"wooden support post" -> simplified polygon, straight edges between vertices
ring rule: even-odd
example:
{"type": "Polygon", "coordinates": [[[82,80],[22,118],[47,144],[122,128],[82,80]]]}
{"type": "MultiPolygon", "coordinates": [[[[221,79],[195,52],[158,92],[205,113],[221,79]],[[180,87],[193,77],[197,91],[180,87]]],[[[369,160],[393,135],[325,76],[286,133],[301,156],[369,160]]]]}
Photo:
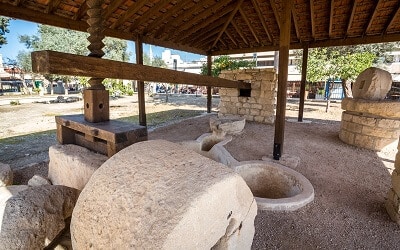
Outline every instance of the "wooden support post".
{"type": "MultiPolygon", "coordinates": [[[[86,121],[91,122],[101,122],[109,120],[109,93],[102,84],[103,78],[91,78],[89,81],[90,87],[84,90],[84,116],[86,121]]],[[[105,44],[101,41],[104,39],[104,31],[102,15],[102,0],[89,0],[85,2],[88,6],[88,10],[87,13],[89,17],[87,21],[89,27],[87,30],[90,35],[87,39],[90,43],[88,47],[90,52],[89,56],[100,58],[105,54],[102,50],[105,44]]]]}
{"type": "Polygon", "coordinates": [[[308,45],[303,48],[302,69],[301,83],[300,90],[300,101],[299,105],[298,122],[302,122],[303,120],[304,104],[305,98],[305,94],[306,78],[307,72],[308,52],[308,45]]]}
{"type": "Polygon", "coordinates": [[[293,4],[293,0],[284,1],[284,6],[280,18],[280,29],[279,52],[279,65],[278,82],[277,105],[276,115],[275,130],[274,141],[273,158],[278,161],[283,153],[284,137],[285,123],[286,103],[288,68],[289,54],[290,36],[291,16],[291,12],[293,4]]]}
{"type": "MultiPolygon", "coordinates": [[[[139,124],[143,126],[147,126],[146,116],[145,107],[145,98],[144,81],[137,81],[138,85],[138,96],[139,116],[139,124]]],[[[136,50],[136,64],[141,65],[143,65],[143,44],[141,38],[137,38],[135,46],[136,50]]]]}
{"type": "MultiPolygon", "coordinates": [[[[212,88],[211,86],[207,86],[207,113],[211,113],[212,105],[212,94],[211,92],[212,88]]],[[[211,59],[211,55],[207,55],[207,75],[210,76],[211,76],[212,72],[211,71],[212,62],[211,59]]]]}

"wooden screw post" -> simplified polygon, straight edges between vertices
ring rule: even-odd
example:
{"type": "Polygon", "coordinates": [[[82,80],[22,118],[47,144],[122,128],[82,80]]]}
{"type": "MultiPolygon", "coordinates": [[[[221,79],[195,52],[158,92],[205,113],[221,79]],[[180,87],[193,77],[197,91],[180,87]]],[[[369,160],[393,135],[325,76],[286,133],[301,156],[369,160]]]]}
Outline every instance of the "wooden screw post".
{"type": "MultiPolygon", "coordinates": [[[[105,78],[91,78],[89,81],[90,87],[84,90],[84,116],[86,121],[95,123],[109,120],[109,92],[105,88],[102,82],[105,78]]],[[[102,0],[89,0],[85,2],[88,4],[88,9],[87,13],[89,17],[87,21],[89,27],[87,30],[89,34],[88,40],[90,44],[88,48],[90,52],[89,56],[100,58],[105,54],[102,50],[105,44],[101,41],[104,39],[104,30],[101,12],[102,12],[102,0]]]]}

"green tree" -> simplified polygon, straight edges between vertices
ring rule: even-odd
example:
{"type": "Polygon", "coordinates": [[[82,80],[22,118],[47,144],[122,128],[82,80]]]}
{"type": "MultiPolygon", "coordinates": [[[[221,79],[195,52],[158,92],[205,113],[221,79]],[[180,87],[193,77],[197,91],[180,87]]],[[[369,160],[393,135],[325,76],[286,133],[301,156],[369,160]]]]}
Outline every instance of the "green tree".
{"type": "MultiPolygon", "coordinates": [[[[231,57],[225,55],[223,56],[217,57],[213,60],[212,67],[211,72],[212,70],[212,76],[216,77],[220,74],[222,70],[233,70],[241,68],[251,68],[255,66],[255,61],[241,60],[236,60],[231,58],[231,57]]],[[[203,75],[207,75],[207,64],[203,64],[201,70],[201,74],[203,75]]]]}
{"type": "Polygon", "coordinates": [[[0,16],[0,47],[1,49],[2,45],[7,44],[6,33],[9,33],[9,29],[8,29],[10,18],[6,17],[0,16]]]}

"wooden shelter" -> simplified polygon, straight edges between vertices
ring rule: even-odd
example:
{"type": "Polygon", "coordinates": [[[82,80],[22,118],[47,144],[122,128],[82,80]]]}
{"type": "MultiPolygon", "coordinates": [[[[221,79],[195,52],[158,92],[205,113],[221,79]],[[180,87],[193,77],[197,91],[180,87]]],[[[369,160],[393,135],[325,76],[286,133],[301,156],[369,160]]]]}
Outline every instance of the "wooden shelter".
{"type": "MultiPolygon", "coordinates": [[[[93,7],[88,7],[93,0],[1,0],[0,5],[0,15],[76,30],[92,32],[94,42],[102,41],[94,34],[101,33],[107,36],[136,41],[139,53],[143,42],[156,45],[210,56],[226,54],[280,50],[277,114],[274,147],[274,157],[279,159],[283,148],[284,135],[288,49],[294,49],[400,41],[400,0],[394,0],[262,0],[109,0],[99,1],[101,14],[94,16],[88,14],[93,7]],[[93,29],[94,20],[102,19],[103,29],[93,29]]],[[[222,83],[218,80],[206,80],[208,76],[203,76],[204,81],[194,77],[177,73],[175,79],[189,78],[198,85],[208,81],[207,86],[219,86],[240,87],[238,83],[222,83]]],[[[42,64],[48,66],[48,73],[55,73],[60,69],[50,68],[51,52],[36,55],[42,64]]],[[[143,88],[139,94],[142,111],[144,112],[143,88]]],[[[159,81],[163,81],[164,74],[151,74],[156,76],[159,81]]],[[[101,57],[97,50],[92,56],[101,57]]],[[[142,70],[130,65],[138,73],[142,70]]],[[[69,65],[69,71],[74,71],[73,65],[69,65]]],[[[100,63],[102,59],[97,58],[95,64],[100,63]]],[[[150,68],[148,72],[157,72],[150,68]]],[[[147,80],[147,76],[138,80],[147,80]]],[[[139,55],[138,64],[142,63],[139,55]]],[[[145,119],[142,114],[141,123],[145,119]]],[[[305,80],[303,77],[303,91],[305,80]]]]}

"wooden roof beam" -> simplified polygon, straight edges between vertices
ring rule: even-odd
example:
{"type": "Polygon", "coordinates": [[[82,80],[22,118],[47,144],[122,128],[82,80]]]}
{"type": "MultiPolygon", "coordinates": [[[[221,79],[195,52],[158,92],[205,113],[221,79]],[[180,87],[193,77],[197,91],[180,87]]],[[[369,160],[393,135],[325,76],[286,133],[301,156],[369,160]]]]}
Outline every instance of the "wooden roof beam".
{"type": "MultiPolygon", "coordinates": [[[[163,13],[162,17],[156,19],[146,27],[143,33],[144,34],[146,34],[152,31],[157,28],[157,27],[163,29],[159,26],[165,26],[164,22],[168,23],[173,15],[177,13],[168,9],[167,12],[163,13]]],[[[178,1],[173,8],[176,9],[183,9],[188,3],[185,1],[178,1]]]]}
{"type": "Polygon", "coordinates": [[[387,34],[388,29],[391,27],[394,21],[395,20],[396,20],[399,14],[400,10],[400,3],[398,3],[397,6],[391,14],[385,26],[385,28],[383,32],[382,31],[382,35],[387,34]]]}
{"type": "Polygon", "coordinates": [[[113,13],[115,11],[119,8],[121,4],[122,4],[127,0],[113,0],[115,1],[110,1],[110,3],[107,7],[103,12],[103,16],[104,20],[107,20],[113,13]]]}
{"type": "Polygon", "coordinates": [[[14,3],[15,6],[20,6],[27,0],[16,0],[14,3]]]}
{"type": "Polygon", "coordinates": [[[202,75],[142,65],[104,59],[100,58],[76,55],[52,51],[37,51],[32,53],[32,68],[35,73],[48,74],[57,74],[64,75],[83,76],[99,78],[107,78],[133,80],[145,81],[164,82],[180,84],[193,84],[203,86],[210,86],[232,88],[239,88],[250,89],[252,84],[238,81],[233,81],[221,78],[202,75]]]}
{"type": "Polygon", "coordinates": [[[207,34],[208,35],[201,35],[201,34],[194,39],[193,39],[188,43],[192,46],[195,46],[200,44],[202,43],[209,38],[213,38],[215,41],[215,38],[214,38],[217,33],[218,35],[221,29],[221,28],[220,26],[215,28],[214,29],[209,31],[207,34]]]}
{"type": "Polygon", "coordinates": [[[240,1],[237,1],[235,8],[232,12],[228,19],[227,19],[225,24],[218,35],[213,44],[211,47],[211,48],[215,46],[218,41],[223,33],[224,33],[226,29],[236,14],[240,7],[243,2],[243,0],[238,0],[240,1]]]}
{"type": "MultiPolygon", "coordinates": [[[[142,15],[140,19],[135,21],[129,28],[130,32],[133,32],[139,27],[145,23],[146,23],[153,17],[158,13],[159,13],[161,9],[165,7],[165,5],[169,4],[170,2],[170,0],[160,0],[162,1],[158,2],[151,8],[142,15]]],[[[157,17],[163,19],[163,16],[162,16],[157,17]]]]}
{"type": "Polygon", "coordinates": [[[314,14],[315,12],[314,7],[313,0],[310,0],[310,13],[311,25],[311,29],[312,37],[315,41],[315,23],[314,14]]]}
{"type": "Polygon", "coordinates": [[[279,29],[280,29],[280,22],[279,13],[277,9],[277,7],[274,1],[275,0],[271,0],[269,1],[275,17],[275,20],[277,24],[279,29]]]}
{"type": "Polygon", "coordinates": [[[296,38],[300,41],[301,41],[299,29],[299,25],[297,21],[297,18],[295,12],[295,8],[293,8],[292,11],[292,17],[293,21],[296,34],[296,38]]]}
{"type": "Polygon", "coordinates": [[[239,47],[236,41],[228,31],[225,31],[225,33],[232,42],[236,47],[239,47]]]}
{"type": "Polygon", "coordinates": [[[88,9],[88,7],[85,1],[80,7],[76,13],[74,14],[73,19],[74,20],[80,20],[86,13],[88,9]]]}
{"type": "Polygon", "coordinates": [[[348,21],[345,37],[347,37],[351,28],[351,27],[354,17],[357,4],[356,5],[356,0],[353,0],[352,9],[350,17],[348,21]]]}
{"type": "Polygon", "coordinates": [[[330,3],[330,11],[329,26],[329,35],[330,39],[332,37],[333,25],[334,4],[334,0],[331,0],[330,3]]]}
{"type": "MultiPolygon", "coordinates": [[[[202,1],[197,2],[195,6],[186,11],[181,15],[176,18],[175,17],[174,23],[180,24],[185,21],[183,20],[189,19],[188,22],[190,22],[194,20],[198,21],[202,19],[203,15],[202,16],[203,12],[208,11],[213,13],[220,9],[222,6],[226,6],[231,0],[223,0],[218,2],[218,4],[208,7],[210,8],[205,8],[204,6],[204,2],[202,1]],[[199,12],[199,14],[193,17],[193,13],[196,13],[199,12]]],[[[167,30],[163,31],[165,30],[159,29],[159,30],[155,35],[157,38],[163,33],[167,34],[164,36],[160,38],[169,40],[170,38],[174,36],[174,34],[173,30],[177,30],[178,29],[181,33],[180,27],[173,26],[171,25],[167,30]]]]}
{"type": "Polygon", "coordinates": [[[242,9],[242,8],[239,7],[239,12],[247,25],[254,38],[258,44],[260,44],[260,40],[258,39],[257,35],[254,30],[253,27],[248,19],[246,15],[242,9]]]}
{"type": "Polygon", "coordinates": [[[176,36],[176,39],[173,40],[177,43],[180,39],[184,39],[193,34],[204,28],[208,27],[212,24],[216,23],[225,22],[221,17],[233,11],[234,7],[225,7],[220,13],[219,11],[217,16],[217,14],[213,15],[205,20],[200,22],[196,25],[190,28],[190,31],[181,30],[176,36]]]}
{"type": "Polygon", "coordinates": [[[49,1],[48,5],[45,11],[46,14],[51,13],[55,12],[53,11],[56,10],[59,5],[61,1],[62,0],[51,0],[53,1],[49,1]]]}
{"type": "Polygon", "coordinates": [[[231,21],[233,22],[231,22],[236,31],[242,39],[245,44],[248,45],[249,45],[249,43],[242,32],[241,31],[240,29],[234,20],[231,21]]]}
{"type": "MultiPolygon", "coordinates": [[[[180,39],[178,37],[175,42],[179,43],[180,42],[184,44],[186,43],[190,43],[192,41],[197,41],[200,39],[204,38],[204,34],[201,33],[203,32],[199,32],[196,34],[195,32],[194,36],[186,36],[186,35],[180,39]]],[[[210,23],[207,27],[207,31],[208,29],[207,35],[211,32],[209,31],[214,31],[222,26],[225,22],[226,21],[222,19],[216,20],[217,21],[210,23]]]]}
{"type": "Polygon", "coordinates": [[[364,31],[363,36],[365,36],[368,32],[377,14],[377,8],[380,2],[380,0],[376,1],[375,0],[375,5],[374,5],[372,14],[370,16],[369,21],[367,25],[365,30],[364,31]]]}
{"type": "Polygon", "coordinates": [[[140,10],[148,1],[146,0],[138,0],[137,2],[131,5],[124,15],[119,18],[114,24],[112,24],[110,28],[112,29],[116,29],[122,25],[130,18],[140,10]]]}
{"type": "Polygon", "coordinates": [[[271,37],[270,32],[266,23],[264,17],[261,12],[261,9],[257,1],[255,0],[251,0],[253,7],[256,12],[261,23],[268,38],[270,42],[273,42],[271,37]]]}

